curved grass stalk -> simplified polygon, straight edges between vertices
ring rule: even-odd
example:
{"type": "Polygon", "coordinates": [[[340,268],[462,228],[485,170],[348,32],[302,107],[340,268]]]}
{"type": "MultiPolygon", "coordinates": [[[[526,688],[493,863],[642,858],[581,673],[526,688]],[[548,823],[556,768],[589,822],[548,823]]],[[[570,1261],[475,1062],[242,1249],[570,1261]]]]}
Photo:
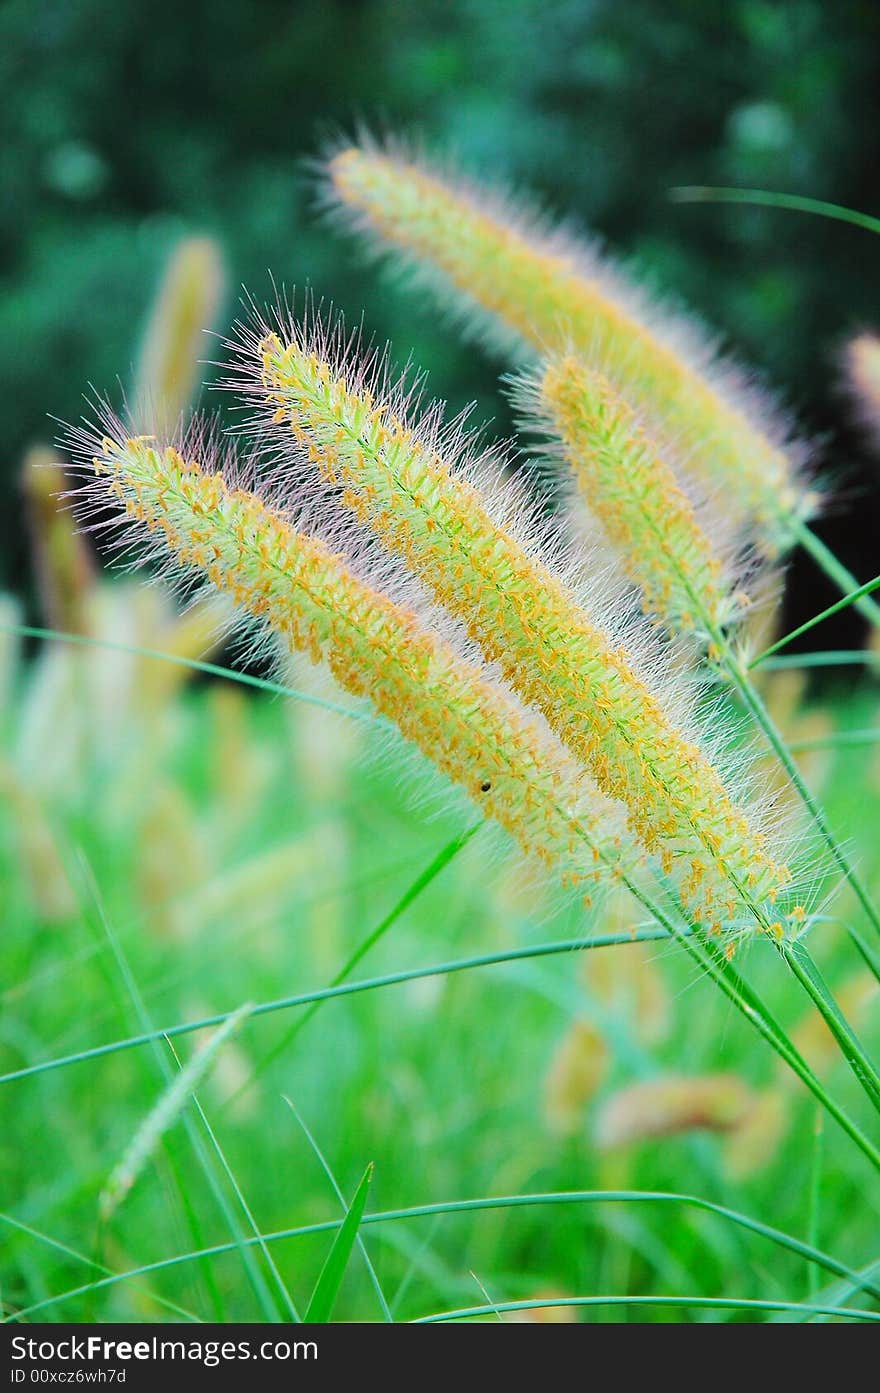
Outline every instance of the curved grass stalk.
{"type": "Polygon", "coordinates": [[[132,645],[100,637],[21,624],[9,625],[0,623],[0,632],[13,633],[21,637],[29,637],[92,647],[105,648],[176,665],[193,671],[322,708],[355,720],[373,723],[378,719],[371,713],[360,708],[344,706],[283,684],[210,662],[137,645],[132,645]]]}
{"type": "MultiPolygon", "coordinates": [[[[662,928],[595,936],[587,941],[582,937],[447,962],[427,968],[407,970],[293,995],[254,1005],[248,1016],[249,1021],[284,1010],[427,978],[511,962],[639,942],[668,941],[671,937],[682,946],[702,973],[710,978],[804,1084],[879,1172],[880,1152],[836,1102],[782,1030],[766,1006],[733,968],[730,960],[714,945],[680,926],[636,884],[624,882],[662,928]]],[[[224,1024],[235,1013],[226,1012],[189,1022],[180,1023],[101,1045],[92,1046],[52,1060],[27,1065],[0,1075],[0,1086],[142,1046],[224,1024]]]]}
{"type": "MultiPolygon", "coordinates": [[[[664,928],[593,936],[588,940],[581,936],[517,949],[454,960],[425,968],[411,969],[290,995],[254,1005],[249,1015],[249,1021],[286,1010],[417,980],[528,959],[569,954],[598,948],[624,946],[631,943],[668,941],[670,935],[664,928]]],[[[142,1047],[166,1038],[172,1039],[223,1024],[234,1013],[222,1012],[189,1022],[175,1023],[162,1028],[142,1032],[124,1039],[88,1047],[57,1058],[22,1066],[0,1075],[0,1086],[39,1076],[51,1071],[110,1056],[128,1049],[142,1047]]]]}
{"type": "Polygon", "coordinates": [[[742,1298],[731,1298],[676,1296],[607,1296],[566,1297],[495,1302],[490,1305],[467,1307],[416,1318],[412,1324],[435,1324],[484,1316],[497,1316],[501,1313],[560,1307],[581,1308],[585,1307],[686,1308],[743,1311],[750,1310],[768,1312],[805,1313],[872,1322],[880,1321],[880,1314],[852,1308],[825,1306],[806,1302],[800,1303],[742,1298]]]}
{"type": "Polygon", "coordinates": [[[831,550],[802,519],[792,523],[792,534],[802,547],[813,559],[832,582],[846,597],[855,592],[857,597],[853,602],[861,614],[875,627],[880,627],[880,606],[860,585],[856,577],[839,560],[831,550]]]}
{"type": "Polygon", "coordinates": [[[680,203],[733,203],[774,208],[813,214],[857,226],[880,235],[880,220],[869,215],[837,204],[805,196],[757,189],[713,186],[679,186],[669,190],[672,201],[680,203]]]}
{"type": "MultiPolygon", "coordinates": [[[[364,1214],[360,1224],[364,1227],[414,1219],[500,1210],[579,1204],[642,1204],[689,1208],[712,1215],[763,1238],[781,1248],[825,1269],[851,1284],[853,1294],[863,1291],[880,1301],[880,1288],[871,1284],[870,1275],[853,1271],[835,1258],[784,1232],[711,1200],[675,1192],[618,1190],[596,1191],[585,1190],[511,1195],[449,1201],[364,1214]]],[[[227,1242],[192,1252],[161,1259],[124,1272],[113,1274],[36,1303],[16,1313],[16,1319],[25,1319],[52,1304],[72,1299],[131,1280],[234,1251],[234,1244],[227,1242]]],[[[263,1234],[262,1239],[269,1244],[320,1234],[337,1232],[345,1221],[342,1217],[263,1234]]],[[[254,1246],[258,1240],[253,1236],[243,1241],[254,1246]]]]}

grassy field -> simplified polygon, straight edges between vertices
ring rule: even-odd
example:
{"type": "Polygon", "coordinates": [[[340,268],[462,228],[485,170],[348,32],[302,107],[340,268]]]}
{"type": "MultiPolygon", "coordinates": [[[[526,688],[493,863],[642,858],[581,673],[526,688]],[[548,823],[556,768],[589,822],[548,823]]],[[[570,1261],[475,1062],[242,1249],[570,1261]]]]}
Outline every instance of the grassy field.
{"type": "MultiPolygon", "coordinates": [[[[831,1273],[759,1230],[767,1224],[857,1270],[877,1258],[878,1204],[868,1165],[716,990],[675,945],[662,941],[591,948],[594,937],[644,929],[638,905],[618,893],[587,908],[544,887],[500,837],[474,827],[474,813],[375,723],[217,678],[114,647],[40,642],[25,665],[4,631],[0,843],[3,914],[0,1073],[16,1075],[1,1087],[2,1297],[6,1314],[42,1320],[279,1320],[304,1311],[339,1223],[369,1163],[374,1167],[363,1224],[333,1311],[336,1318],[398,1320],[507,1301],[602,1296],[608,1305],[501,1314],[503,1319],[763,1320],[764,1310],[712,1308],[713,1300],[864,1305],[831,1273]],[[347,980],[375,985],[319,1004],[286,1004],[238,1024],[203,1068],[194,1095],[153,1138],[135,1140],[144,1121],[210,1030],[164,1039],[162,1029],[325,989],[365,947],[347,980]],[[77,1060],[78,1053],[145,1033],[152,1041],[77,1060]],[[653,1085],[653,1109],[625,1094],[633,1084],[653,1085]],[[583,948],[539,955],[537,945],[575,942],[583,948]],[[659,1296],[675,1299],[654,1307],[612,1303],[659,1296]],[[752,1231],[711,1204],[751,1217],[752,1231]]],[[[867,686],[807,701],[791,673],[775,673],[766,692],[792,740],[820,744],[800,757],[868,880],[880,889],[878,749],[839,742],[840,733],[876,721],[876,694],[867,686]],[[854,825],[851,789],[863,788],[854,825]]],[[[807,1001],[765,940],[738,961],[856,1117],[865,1102],[807,1001]]],[[[870,1045],[880,1045],[872,979],[842,929],[854,907],[843,891],[811,934],[811,949],[870,1045]]],[[[157,592],[101,585],[103,637],[181,651],[172,609],[157,592]]]]}

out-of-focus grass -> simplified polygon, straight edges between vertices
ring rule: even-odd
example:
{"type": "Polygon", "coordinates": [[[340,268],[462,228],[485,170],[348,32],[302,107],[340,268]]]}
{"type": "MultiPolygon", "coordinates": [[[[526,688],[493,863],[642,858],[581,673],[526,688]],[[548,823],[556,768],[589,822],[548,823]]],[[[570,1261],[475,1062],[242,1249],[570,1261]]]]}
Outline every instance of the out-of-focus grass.
{"type": "MultiPolygon", "coordinates": [[[[283,1290],[304,1311],[334,1240],[330,1231],[268,1243],[275,1272],[254,1242],[246,1264],[239,1239],[343,1218],[368,1163],[374,1163],[370,1212],[487,1196],[607,1188],[691,1193],[747,1213],[858,1267],[877,1257],[878,1215],[859,1155],[827,1124],[814,1214],[810,1202],[815,1108],[675,947],[660,943],[513,962],[327,1001],[289,1042],[295,1010],[247,1021],[220,1049],[197,1094],[212,1136],[193,1107],[164,1136],[107,1222],[100,1220],[100,1194],[166,1085],[153,1050],[135,1048],[1,1085],[0,1182],[4,1212],[2,1299],[9,1315],[38,1304],[45,1319],[283,1318],[283,1290]],[[636,1081],[722,1074],[740,1076],[754,1133],[688,1129],[615,1148],[602,1145],[597,1123],[609,1100],[636,1081]],[[229,1251],[65,1297],[96,1280],[217,1244],[229,1251]],[[339,1185],[343,1206],[286,1097],[293,1102],[339,1185]],[[602,1049],[600,1069],[577,1051],[602,1049]]],[[[0,1073],[141,1031],[210,1015],[326,985],[473,815],[374,725],[220,681],[171,682],[158,659],[57,643],[6,673],[0,812],[0,881],[3,909],[0,1073]]],[[[669,1295],[798,1301],[825,1289],[799,1257],[686,1204],[618,1201],[447,1213],[362,1227],[375,1281],[356,1245],[333,1312],[337,1318],[382,1318],[377,1283],[395,1319],[483,1304],[553,1295],[669,1295]]],[[[639,909],[616,899],[586,911],[524,875],[519,856],[482,829],[420,890],[355,970],[355,977],[635,926],[639,909]]],[[[836,826],[852,828],[852,786],[865,788],[854,851],[867,880],[879,881],[880,747],[809,748],[800,758],[836,826]]],[[[787,675],[774,696],[790,739],[823,739],[876,723],[876,698],[867,686],[812,709],[787,675]]],[[[118,585],[100,588],[109,631],[156,648],[175,631],[172,610],[118,585]]],[[[789,1028],[801,1021],[804,1002],[759,941],[743,962],[789,1028]]],[[[861,965],[836,919],[815,930],[810,945],[836,987],[853,980],[861,965]]],[[[633,1307],[633,1319],[732,1319],[715,1310],[633,1307]]],[[[835,1090],[859,1116],[863,1104],[843,1065],[835,1065],[835,1090]]],[[[878,1043],[876,1005],[858,1018],[867,1045],[878,1043]]],[[[205,1034],[176,1042],[182,1064],[205,1034]]],[[[844,892],[827,911],[846,920],[851,906],[844,892]]],[[[616,1314],[602,1307],[575,1312],[588,1321],[616,1314]]],[[[162,1041],[172,1077],[179,1064],[162,1041]]]]}

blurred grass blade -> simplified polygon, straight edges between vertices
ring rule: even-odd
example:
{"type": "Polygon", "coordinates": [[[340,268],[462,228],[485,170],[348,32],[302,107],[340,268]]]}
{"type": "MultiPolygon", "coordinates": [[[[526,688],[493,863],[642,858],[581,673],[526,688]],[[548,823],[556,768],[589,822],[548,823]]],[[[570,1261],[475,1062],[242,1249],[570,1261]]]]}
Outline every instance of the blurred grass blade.
{"type": "MultiPolygon", "coordinates": [[[[854,1271],[832,1255],[812,1248],[802,1240],[742,1213],[695,1195],[662,1191],[584,1190],[545,1193],[528,1193],[436,1202],[403,1209],[370,1212],[363,1215],[362,1225],[370,1226],[445,1215],[575,1204],[613,1204],[683,1206],[716,1216],[723,1221],[762,1237],[781,1248],[816,1264],[850,1284],[851,1293],[863,1291],[880,1300],[880,1289],[871,1283],[880,1262],[860,1271],[854,1271]]],[[[206,1249],[179,1254],[112,1275],[34,1303],[17,1312],[16,1319],[28,1318],[52,1304],[78,1297],[89,1290],[110,1287],[193,1262],[236,1251],[236,1242],[225,1241],[206,1249]]],[[[343,1221],[330,1219],[262,1235],[263,1242],[272,1243],[323,1233],[338,1233],[343,1221]]],[[[245,1239],[247,1245],[255,1245],[257,1239],[245,1239]]]]}
{"type": "Polygon", "coordinates": [[[679,203],[728,203],[767,207],[816,215],[857,226],[880,235],[880,220],[869,215],[837,204],[805,196],[758,189],[717,186],[697,186],[675,186],[669,190],[671,201],[679,203]]]}
{"type": "Polygon", "coordinates": [[[349,1210],[337,1234],[318,1280],[304,1316],[305,1322],[325,1323],[329,1320],[360,1228],[373,1171],[373,1163],[369,1163],[360,1182],[349,1210]]]}
{"type": "Polygon", "coordinates": [[[492,1306],[476,1306],[441,1312],[418,1318],[413,1324],[433,1324],[495,1315],[499,1313],[562,1307],[627,1307],[699,1309],[763,1312],[767,1313],[782,1312],[792,1315],[828,1315],[855,1321],[880,1322],[880,1314],[852,1308],[749,1298],[729,1298],[662,1295],[597,1296],[535,1299],[499,1302],[492,1306]]]}
{"type": "Polygon", "coordinates": [[[382,724],[382,719],[365,710],[350,707],[303,692],[280,683],[260,678],[216,664],[138,645],[131,645],[113,640],[55,630],[39,626],[0,623],[0,631],[26,638],[37,638],[108,649],[175,664],[203,674],[214,676],[331,711],[359,721],[382,724]]]}
{"type": "Polygon", "coordinates": [[[880,983],[880,961],[856,929],[847,925],[847,931],[857,950],[876,979],[880,983]]]}
{"type": "Polygon", "coordinates": [[[250,1003],[246,1003],[233,1013],[213,1035],[199,1047],[190,1060],[173,1079],[139,1127],[120,1161],[111,1174],[99,1197],[99,1207],[102,1218],[107,1222],[131,1189],[152,1156],[157,1146],[188,1104],[191,1096],[210,1070],[221,1048],[237,1031],[252,1010],[250,1003]]]}
{"type": "MultiPolygon", "coordinates": [[[[581,936],[449,961],[420,968],[409,969],[288,996],[256,1004],[251,1011],[253,1019],[331,999],[358,994],[418,980],[535,958],[563,955],[614,946],[624,947],[633,943],[669,941],[670,935],[666,929],[648,929],[593,936],[589,940],[581,936]]],[[[140,1034],[85,1048],[70,1054],[23,1066],[0,1075],[0,1086],[65,1067],[223,1024],[231,1014],[224,1012],[192,1021],[180,1022],[157,1029],[145,1029],[140,1034]]]]}

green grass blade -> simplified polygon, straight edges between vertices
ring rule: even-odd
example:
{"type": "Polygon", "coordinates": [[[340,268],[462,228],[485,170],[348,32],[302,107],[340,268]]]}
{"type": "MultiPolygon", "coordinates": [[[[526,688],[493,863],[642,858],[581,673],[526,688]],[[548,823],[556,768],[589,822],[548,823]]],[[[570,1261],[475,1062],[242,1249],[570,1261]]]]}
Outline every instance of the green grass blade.
{"type": "Polygon", "coordinates": [[[880,575],[853,590],[842,598],[773,643],[749,662],[747,670],[752,670],[794,640],[812,629],[820,623],[880,588],[880,575]]]}
{"type": "Polygon", "coordinates": [[[880,657],[869,649],[853,649],[851,650],[826,650],[809,653],[773,657],[762,662],[762,671],[817,668],[831,666],[864,666],[880,668],[880,657]]]}
{"type": "Polygon", "coordinates": [[[880,1314],[844,1307],[744,1298],[727,1298],[688,1296],[619,1296],[615,1295],[521,1300],[498,1302],[490,1306],[475,1306],[423,1316],[411,1322],[417,1324],[434,1324],[494,1315],[499,1313],[565,1307],[575,1308],[596,1307],[670,1308],[773,1312],[825,1315],[857,1321],[880,1322],[880,1314]]]}
{"type": "Polygon", "coordinates": [[[789,751],[794,754],[815,750],[865,746],[880,742],[880,727],[871,729],[855,730],[832,733],[823,737],[791,741],[788,745],[789,751]]]}
{"type": "MultiPolygon", "coordinates": [[[[275,1304],[238,1224],[225,1192],[217,1177],[202,1139],[188,1114],[184,1111],[182,1118],[188,1141],[218,1207],[235,1240],[247,1276],[265,1317],[270,1321],[278,1318],[275,1304]]],[[[117,968],[138,1020],[151,1034],[151,1020],[143,997],[102,902],[96,881],[87,863],[82,864],[90,886],[92,899],[117,968]]],[[[161,1035],[152,1042],[153,1053],[166,1087],[173,1082],[175,1075],[158,1043],[161,1035]]],[[[198,1222],[184,1185],[179,1187],[191,1226],[198,1222]]],[[[205,1278],[216,1309],[220,1298],[212,1273],[206,1272],[205,1278]]],[[[227,1014],[227,1019],[237,1015],[235,1011],[227,1014]]]]}
{"type": "Polygon", "coordinates": [[[373,1172],[373,1164],[369,1163],[366,1168],[351,1205],[340,1227],[319,1277],[305,1313],[305,1322],[325,1323],[329,1321],[363,1218],[367,1195],[373,1172]]]}
{"type": "MultiPolygon", "coordinates": [[[[480,829],[482,824],[478,823],[446,844],[409,886],[381,922],[367,934],[329,984],[332,989],[342,984],[365,956],[480,829]]],[[[313,1002],[305,1013],[259,1062],[229,1101],[234,1102],[281,1054],[285,1052],[318,1011],[325,998],[313,1002]]]]}
{"type": "Polygon", "coordinates": [[[760,189],[697,185],[672,187],[669,191],[670,200],[677,203],[728,203],[767,207],[815,215],[850,224],[875,233],[880,233],[880,220],[869,215],[834,203],[805,196],[760,189]]]}
{"type": "Polygon", "coordinates": [[[848,934],[865,963],[876,979],[880,983],[880,960],[853,926],[847,925],[848,934]]]}
{"type": "MultiPolygon", "coordinates": [[[[863,1273],[855,1272],[830,1254],[813,1249],[802,1240],[742,1213],[701,1197],[676,1192],[615,1190],[585,1190],[518,1194],[439,1202],[406,1208],[363,1214],[362,1225],[368,1226],[455,1214],[574,1204],[609,1204],[613,1203],[685,1206],[710,1214],[763,1238],[782,1249],[815,1263],[850,1284],[854,1292],[865,1291],[880,1301],[880,1288],[870,1284],[877,1263],[863,1273]]],[[[26,1318],[50,1305],[75,1298],[87,1292],[113,1286],[193,1262],[235,1251],[234,1242],[225,1242],[196,1252],[189,1252],[162,1259],[53,1296],[19,1311],[18,1318],[26,1318]]],[[[344,1220],[327,1220],[262,1235],[267,1244],[339,1230],[344,1220]]],[[[244,1241],[255,1244],[255,1238],[244,1241]]]]}
{"type": "MultiPolygon", "coordinates": [[[[789,521],[790,532],[835,585],[845,596],[859,588],[859,581],[839,560],[832,550],[819,538],[804,521],[797,519],[789,521]]],[[[880,627],[880,606],[868,595],[863,595],[855,601],[856,608],[876,627],[880,627]]]]}
{"type": "MultiPolygon", "coordinates": [[[[807,1240],[812,1248],[817,1246],[820,1223],[822,1182],[824,1155],[824,1114],[817,1109],[813,1122],[813,1142],[811,1160],[808,1211],[807,1240]]],[[[811,1301],[816,1301],[819,1285],[819,1273],[815,1265],[811,1264],[808,1270],[808,1295],[811,1301]]]]}
{"type": "MultiPolygon", "coordinates": [[[[249,1016],[251,1021],[281,1011],[437,976],[441,976],[513,962],[609,947],[623,947],[632,943],[666,941],[671,935],[664,929],[648,929],[593,936],[589,939],[579,937],[449,961],[423,968],[409,969],[291,995],[254,1005],[249,1016]]],[[[20,1081],[53,1070],[112,1055],[118,1052],[151,1044],[163,1039],[171,1039],[223,1024],[232,1013],[224,1012],[192,1021],[176,1023],[162,1028],[150,1029],[126,1038],[86,1048],[67,1055],[25,1066],[0,1075],[0,1085],[20,1081]]]]}
{"type": "MultiPolygon", "coordinates": [[[[298,1322],[300,1317],[287,1287],[280,1274],[244,1194],[227,1160],[212,1126],[197,1095],[193,1092],[192,1101],[237,1201],[246,1218],[259,1247],[260,1252],[276,1286],[283,1306],[287,1309],[289,1319],[293,1322],[298,1322]]],[[[173,1043],[169,1042],[170,1048],[174,1051],[173,1043]]]]}
{"type": "MultiPolygon", "coordinates": [[[[0,1222],[21,1234],[33,1239],[62,1254],[100,1272],[103,1276],[114,1275],[113,1270],[104,1264],[67,1244],[0,1210],[0,1222]]],[[[157,1292],[148,1288],[145,1293],[156,1305],[183,1320],[193,1323],[201,1323],[201,1318],[195,1313],[163,1297],[157,1292]]]]}

